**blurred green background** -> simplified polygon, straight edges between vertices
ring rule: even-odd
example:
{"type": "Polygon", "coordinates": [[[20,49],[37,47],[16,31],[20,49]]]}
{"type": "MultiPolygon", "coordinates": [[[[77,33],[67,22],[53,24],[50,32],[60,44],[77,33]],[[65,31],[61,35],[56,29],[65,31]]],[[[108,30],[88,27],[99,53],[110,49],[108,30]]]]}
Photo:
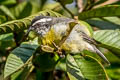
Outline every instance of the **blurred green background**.
{"type": "MultiPolygon", "coordinates": [[[[57,12],[67,17],[70,17],[71,19],[71,16],[59,3],[54,0],[0,0],[0,26],[3,22],[4,23],[14,20],[22,19],[31,15],[33,15],[43,10],[49,9],[57,12]]],[[[18,44],[16,42],[20,41],[21,38],[24,34],[24,32],[18,31],[19,35],[18,37],[16,32],[13,34],[14,33],[2,34],[0,36],[0,80],[4,79],[3,78],[3,73],[4,67],[7,57],[12,49],[16,47],[18,44]],[[15,33],[16,35],[14,37],[15,33]],[[15,37],[16,37],[16,41],[15,38],[15,37]]],[[[86,20],[93,28],[94,31],[98,30],[113,29],[119,29],[120,27],[120,17],[105,17],[101,19],[96,18],[88,20],[86,20]],[[113,27],[114,25],[114,28],[113,27]]],[[[120,58],[113,54],[113,52],[111,52],[103,48],[100,48],[100,49],[105,55],[107,57],[111,64],[109,67],[105,65],[105,68],[109,77],[109,80],[120,80],[120,58]]],[[[63,59],[57,64],[55,74],[56,80],[68,80],[68,78],[64,72],[65,70],[65,60],[63,59]]],[[[73,13],[71,14],[77,15],[78,13],[78,8],[76,4],[76,0],[71,2],[70,3],[65,6],[73,13]]],[[[29,80],[34,80],[34,79],[33,75],[37,76],[39,78],[36,80],[43,79],[45,78],[43,76],[48,75],[40,72],[41,71],[36,70],[31,73],[29,80]],[[33,73],[38,73],[36,74],[33,73]]],[[[114,2],[114,0],[109,0],[107,1],[111,1],[110,5],[111,4],[115,4],[120,5],[120,2],[114,2]]],[[[104,2],[108,0],[101,0],[100,1],[100,2],[96,4],[99,4],[104,3],[104,2]]],[[[97,1],[99,0],[95,0],[97,1]]],[[[32,36],[31,37],[32,39],[32,36]]]]}

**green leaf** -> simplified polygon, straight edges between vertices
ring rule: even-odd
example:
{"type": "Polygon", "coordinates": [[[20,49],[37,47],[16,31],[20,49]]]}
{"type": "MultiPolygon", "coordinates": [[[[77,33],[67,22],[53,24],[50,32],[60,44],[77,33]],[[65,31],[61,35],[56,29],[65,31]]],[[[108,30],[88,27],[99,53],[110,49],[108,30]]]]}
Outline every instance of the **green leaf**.
{"type": "MultiPolygon", "coordinates": [[[[106,69],[106,70],[108,74],[111,79],[112,80],[119,80],[120,78],[120,68],[118,68],[120,67],[116,68],[112,67],[114,68],[106,69]]],[[[119,64],[118,66],[120,66],[119,64]]]]}
{"type": "Polygon", "coordinates": [[[99,0],[95,2],[96,3],[92,5],[94,5],[94,8],[100,7],[104,5],[119,5],[119,0],[99,0]]]}
{"type": "Polygon", "coordinates": [[[97,27],[101,29],[119,29],[120,27],[119,22],[120,24],[120,22],[119,18],[115,17],[114,18],[112,17],[108,18],[108,17],[106,18],[110,20],[107,20],[103,18],[104,19],[94,18],[86,20],[90,25],[97,27]],[[111,20],[112,20],[112,21],[111,22],[111,20]],[[115,21],[116,21],[116,22],[115,23],[115,21]]]}
{"type": "Polygon", "coordinates": [[[91,18],[101,17],[105,17],[116,16],[120,16],[120,5],[110,5],[106,6],[94,9],[87,11],[83,12],[78,15],[79,19],[83,20],[91,18]]]}
{"type": "Polygon", "coordinates": [[[13,34],[11,33],[7,34],[0,35],[0,41],[8,41],[13,39],[13,34]]]}
{"type": "Polygon", "coordinates": [[[58,3],[47,3],[43,6],[42,10],[48,9],[52,10],[56,10],[56,6],[57,8],[57,10],[62,10],[62,8],[60,4],[58,3]]]}
{"type": "Polygon", "coordinates": [[[6,21],[6,17],[4,15],[0,15],[0,24],[6,21]]]}
{"type": "Polygon", "coordinates": [[[35,56],[34,57],[33,63],[36,68],[37,68],[42,72],[49,72],[54,70],[57,63],[59,59],[59,56],[56,54],[50,53],[52,54],[48,53],[45,53],[41,54],[43,53],[39,54],[41,53],[38,54],[35,56]]]}
{"type": "Polygon", "coordinates": [[[39,5],[38,7],[35,3],[28,1],[24,1],[26,2],[23,2],[12,8],[11,7],[11,11],[17,19],[21,19],[31,15],[39,11],[40,7],[39,9],[39,5]]]}
{"type": "Polygon", "coordinates": [[[85,31],[85,33],[90,36],[94,35],[93,34],[93,31],[91,27],[87,22],[83,21],[79,21],[80,25],[85,28],[86,33],[85,31]]]}
{"type": "Polygon", "coordinates": [[[15,18],[8,8],[2,5],[0,7],[0,11],[4,12],[2,14],[4,13],[6,15],[12,19],[16,19],[15,18]]]}
{"type": "Polygon", "coordinates": [[[101,48],[104,49],[104,53],[106,54],[104,54],[107,58],[108,60],[109,58],[109,62],[112,64],[110,65],[114,64],[118,66],[117,64],[120,64],[120,58],[115,55],[111,52],[105,49],[105,48],[101,48]],[[112,56],[112,57],[111,58],[111,56],[112,56]]]}
{"type": "Polygon", "coordinates": [[[13,37],[14,37],[12,33],[8,33],[10,34],[6,34],[0,35],[0,51],[1,53],[5,53],[7,48],[11,48],[16,46],[14,45],[16,45],[14,40],[13,37]],[[8,45],[8,43],[9,43],[9,44],[8,45]]]}
{"type": "Polygon", "coordinates": [[[93,5],[97,5],[105,2],[109,0],[99,0],[93,5]]]}
{"type": "Polygon", "coordinates": [[[29,59],[30,60],[32,55],[34,54],[32,53],[36,53],[35,52],[38,47],[38,45],[33,45],[26,43],[24,43],[20,45],[20,47],[15,48],[10,54],[7,59],[4,70],[4,78],[8,77],[9,76],[24,66],[25,66],[25,63],[26,65],[28,61],[29,63],[29,59]]]}
{"type": "Polygon", "coordinates": [[[112,4],[115,5],[120,5],[120,1],[119,0],[114,3],[112,4]]]}
{"type": "Polygon", "coordinates": [[[66,71],[66,58],[62,59],[61,59],[56,66],[55,69],[58,70],[66,71]]]}
{"type": "MultiPolygon", "coordinates": [[[[40,4],[41,9],[42,8],[48,0],[40,0],[41,1],[40,4]]],[[[33,0],[33,1],[34,1],[35,0],[33,0]]]]}
{"type": "Polygon", "coordinates": [[[0,0],[0,5],[11,5],[16,3],[16,0],[0,0]]]}
{"type": "Polygon", "coordinates": [[[21,69],[13,74],[11,76],[11,80],[26,80],[30,73],[33,71],[34,67],[31,63],[29,64],[25,67],[26,68],[21,69]]]}
{"type": "Polygon", "coordinates": [[[64,5],[69,4],[73,2],[73,0],[57,0],[60,2],[64,5]]]}
{"type": "Polygon", "coordinates": [[[116,56],[120,58],[120,31],[118,30],[98,30],[100,31],[96,31],[94,32],[94,36],[93,36],[95,40],[101,43],[102,43],[101,46],[106,48],[112,51],[116,56]]]}
{"type": "Polygon", "coordinates": [[[0,34],[13,32],[17,32],[21,30],[23,31],[23,30],[27,29],[30,25],[33,18],[40,15],[49,16],[53,16],[58,17],[63,16],[58,13],[54,12],[50,10],[44,10],[46,11],[42,11],[34,15],[24,18],[23,19],[10,21],[6,23],[0,25],[0,34]]]}
{"type": "Polygon", "coordinates": [[[103,17],[103,20],[116,24],[120,26],[120,18],[118,17],[103,17]]]}
{"type": "Polygon", "coordinates": [[[71,80],[98,80],[96,79],[103,80],[107,80],[108,79],[105,71],[103,66],[94,58],[90,56],[82,56],[78,55],[72,56],[69,54],[67,56],[67,61],[66,62],[68,75],[70,79],[71,80]]]}

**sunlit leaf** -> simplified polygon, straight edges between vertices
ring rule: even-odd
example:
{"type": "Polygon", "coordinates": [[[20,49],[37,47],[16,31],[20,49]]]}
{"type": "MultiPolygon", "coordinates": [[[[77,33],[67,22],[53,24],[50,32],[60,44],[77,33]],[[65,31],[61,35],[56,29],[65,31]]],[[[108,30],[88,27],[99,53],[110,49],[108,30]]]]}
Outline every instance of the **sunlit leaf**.
{"type": "Polygon", "coordinates": [[[46,9],[57,10],[55,9],[61,10],[62,8],[60,4],[58,3],[46,3],[43,7],[42,9],[44,10],[46,9]]]}
{"type": "Polygon", "coordinates": [[[119,18],[114,17],[114,19],[110,18],[107,17],[107,19],[103,19],[95,18],[86,20],[88,23],[95,27],[97,27],[101,29],[119,29],[120,27],[119,22],[120,24],[120,22],[119,18]],[[108,19],[110,20],[107,20],[108,19]],[[112,21],[111,22],[111,20],[112,20],[112,21]]]}
{"type": "Polygon", "coordinates": [[[67,61],[66,62],[68,75],[70,79],[71,80],[79,80],[77,79],[82,80],[87,80],[85,79],[90,80],[97,80],[98,79],[103,80],[107,80],[108,79],[105,71],[102,65],[94,58],[90,56],[82,56],[78,55],[72,56],[68,54],[67,57],[67,61]]]}
{"type": "Polygon", "coordinates": [[[30,62],[25,68],[19,70],[13,74],[11,76],[11,80],[19,80],[17,79],[22,80],[26,80],[30,73],[33,71],[34,67],[30,62]]]}
{"type": "MultiPolygon", "coordinates": [[[[120,78],[119,74],[120,76],[120,68],[116,67],[117,68],[111,67],[113,68],[107,69],[106,70],[108,74],[112,80],[119,80],[120,78]]],[[[119,65],[118,64],[118,66],[119,66],[119,65]]]]}
{"type": "Polygon", "coordinates": [[[114,54],[118,57],[120,57],[120,31],[118,30],[98,30],[100,31],[95,31],[94,34],[94,39],[99,42],[102,43],[101,46],[106,48],[114,52],[114,54]]]}
{"type": "Polygon", "coordinates": [[[100,17],[107,17],[116,16],[120,16],[120,6],[118,5],[110,5],[102,7],[94,9],[93,9],[83,12],[78,15],[79,17],[79,19],[85,20],[86,19],[100,17]]]}
{"type": "Polygon", "coordinates": [[[17,32],[21,30],[23,31],[23,30],[27,29],[30,25],[33,18],[40,15],[49,16],[53,16],[58,17],[63,16],[58,13],[54,12],[50,10],[44,10],[46,11],[42,11],[34,15],[27,17],[23,19],[10,21],[6,23],[0,25],[0,34],[13,32],[17,32]]]}
{"type": "Polygon", "coordinates": [[[103,17],[103,19],[107,21],[120,26],[120,18],[118,17],[103,17]]]}
{"type": "Polygon", "coordinates": [[[10,54],[7,59],[4,70],[4,78],[5,78],[12,74],[18,70],[22,67],[25,66],[26,63],[30,61],[28,60],[32,58],[31,57],[38,47],[38,45],[33,45],[25,43],[24,43],[20,45],[20,47],[15,48],[10,54]]]}
{"type": "Polygon", "coordinates": [[[16,3],[16,0],[0,0],[0,5],[11,5],[16,3]]]}
{"type": "Polygon", "coordinates": [[[66,60],[65,62],[66,59],[67,58],[63,59],[60,60],[56,66],[56,70],[59,70],[66,71],[66,60]]]}
{"type": "Polygon", "coordinates": [[[4,12],[2,14],[4,13],[6,15],[12,19],[16,19],[15,18],[8,8],[2,5],[0,7],[0,11],[4,12]]]}

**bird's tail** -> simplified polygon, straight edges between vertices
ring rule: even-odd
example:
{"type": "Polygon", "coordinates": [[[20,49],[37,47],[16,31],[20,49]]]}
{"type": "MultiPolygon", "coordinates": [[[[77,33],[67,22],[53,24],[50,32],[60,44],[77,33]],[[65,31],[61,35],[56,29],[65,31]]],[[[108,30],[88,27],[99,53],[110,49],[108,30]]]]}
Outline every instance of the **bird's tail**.
{"type": "Polygon", "coordinates": [[[95,45],[93,45],[94,48],[96,52],[104,61],[110,65],[110,63],[106,57],[105,57],[101,51],[97,49],[95,45]]]}

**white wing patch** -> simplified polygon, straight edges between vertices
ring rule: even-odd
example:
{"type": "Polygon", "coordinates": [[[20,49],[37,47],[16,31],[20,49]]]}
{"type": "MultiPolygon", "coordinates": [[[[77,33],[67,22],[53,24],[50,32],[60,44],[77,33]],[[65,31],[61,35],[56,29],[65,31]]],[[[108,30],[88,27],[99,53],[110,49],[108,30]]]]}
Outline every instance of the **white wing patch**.
{"type": "Polygon", "coordinates": [[[32,26],[33,26],[38,23],[41,22],[45,22],[53,20],[50,18],[44,18],[39,20],[38,19],[35,23],[34,22],[32,26]]]}

